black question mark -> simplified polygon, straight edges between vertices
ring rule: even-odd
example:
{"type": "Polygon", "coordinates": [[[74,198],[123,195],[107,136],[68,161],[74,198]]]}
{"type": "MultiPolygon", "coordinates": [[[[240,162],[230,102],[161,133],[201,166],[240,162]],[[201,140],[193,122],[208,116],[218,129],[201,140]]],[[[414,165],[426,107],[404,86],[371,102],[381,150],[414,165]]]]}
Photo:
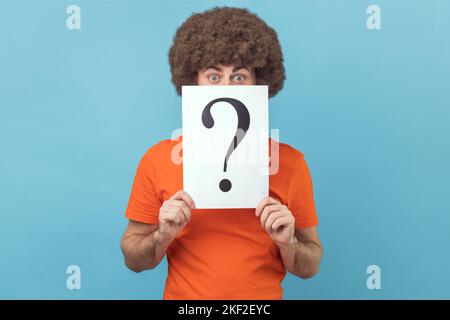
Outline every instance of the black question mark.
{"type": "MultiPolygon", "coordinates": [[[[228,171],[227,170],[227,163],[229,158],[233,151],[237,148],[238,144],[242,141],[248,130],[250,123],[250,115],[246,106],[240,101],[236,99],[232,98],[217,98],[208,103],[203,110],[202,115],[202,122],[205,127],[209,129],[214,126],[214,120],[211,114],[211,108],[215,103],[220,102],[226,102],[233,106],[237,113],[238,118],[238,122],[236,131],[233,139],[229,146],[228,150],[225,157],[224,164],[224,172],[228,171]],[[242,133],[244,134],[237,134],[242,133]]],[[[232,186],[231,181],[227,179],[222,179],[219,184],[219,188],[224,192],[228,192],[232,186]]]]}

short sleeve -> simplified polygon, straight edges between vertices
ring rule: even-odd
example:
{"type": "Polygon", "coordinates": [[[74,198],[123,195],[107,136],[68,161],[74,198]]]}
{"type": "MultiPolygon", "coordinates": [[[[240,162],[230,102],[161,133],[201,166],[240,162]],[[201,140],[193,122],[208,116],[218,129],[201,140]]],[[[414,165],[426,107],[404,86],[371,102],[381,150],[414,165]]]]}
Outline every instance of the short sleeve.
{"type": "Polygon", "coordinates": [[[148,151],[142,158],[138,166],[135,176],[125,215],[128,219],[149,224],[154,224],[158,223],[158,218],[159,210],[162,204],[155,190],[153,180],[155,177],[151,161],[151,156],[148,151]]]}
{"type": "Polygon", "coordinates": [[[290,180],[288,195],[288,207],[294,216],[295,218],[295,228],[303,228],[312,227],[318,225],[318,220],[315,208],[312,181],[310,173],[306,162],[304,158],[303,154],[299,153],[295,160],[296,164],[294,167],[292,176],[290,180]]]}

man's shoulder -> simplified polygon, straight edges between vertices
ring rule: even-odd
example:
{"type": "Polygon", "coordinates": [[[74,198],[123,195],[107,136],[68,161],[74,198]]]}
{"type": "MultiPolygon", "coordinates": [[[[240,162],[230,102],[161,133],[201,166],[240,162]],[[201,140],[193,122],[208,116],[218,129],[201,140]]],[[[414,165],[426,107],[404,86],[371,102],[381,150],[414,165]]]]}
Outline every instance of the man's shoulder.
{"type": "MultiPolygon", "coordinates": [[[[271,138],[270,140],[273,148],[278,146],[278,150],[280,157],[280,159],[293,160],[302,160],[304,159],[304,155],[301,151],[294,147],[286,143],[283,143],[278,141],[271,138]]],[[[274,151],[276,150],[272,150],[272,152],[274,151]]]]}
{"type": "Polygon", "coordinates": [[[148,148],[146,154],[157,154],[163,152],[171,151],[171,149],[181,142],[181,136],[179,136],[179,137],[171,139],[165,139],[160,141],[148,148]]]}
{"type": "Polygon", "coordinates": [[[165,139],[160,141],[148,148],[144,155],[143,154],[142,160],[146,162],[153,162],[157,161],[159,163],[163,163],[167,161],[171,161],[171,159],[175,154],[176,152],[181,150],[181,137],[170,139],[165,139]],[[176,147],[179,146],[179,148],[176,147]]]}

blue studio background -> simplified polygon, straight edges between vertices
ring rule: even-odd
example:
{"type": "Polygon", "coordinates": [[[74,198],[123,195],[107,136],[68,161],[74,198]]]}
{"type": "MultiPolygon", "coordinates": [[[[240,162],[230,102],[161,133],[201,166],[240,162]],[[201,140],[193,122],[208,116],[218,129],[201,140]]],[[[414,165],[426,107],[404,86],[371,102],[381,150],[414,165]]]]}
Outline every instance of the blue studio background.
{"type": "Polygon", "coordinates": [[[419,1],[193,1],[16,1],[0,0],[0,298],[113,299],[120,298],[161,299],[168,266],[165,261],[155,270],[135,275],[124,266],[119,241],[127,222],[124,213],[138,161],[150,146],[169,137],[174,129],[181,127],[181,99],[176,96],[170,80],[167,52],[176,28],[192,13],[219,5],[248,7],[278,31],[284,53],[287,78],[283,91],[270,101],[270,128],[280,128],[280,139],[303,151],[311,172],[319,221],[319,231],[325,250],[320,273],[308,281],[288,275],[283,283],[285,299],[336,298],[380,299],[403,298],[450,298],[450,201],[448,183],[450,179],[450,0],[419,1]],[[368,30],[366,8],[372,4],[380,5],[382,29],[368,30]],[[66,8],[72,4],[81,7],[81,30],[68,30],[66,8]],[[68,290],[66,269],[70,264],[81,267],[81,290],[68,290]],[[381,269],[381,290],[369,290],[366,285],[368,265],[378,265],[381,269]]]}

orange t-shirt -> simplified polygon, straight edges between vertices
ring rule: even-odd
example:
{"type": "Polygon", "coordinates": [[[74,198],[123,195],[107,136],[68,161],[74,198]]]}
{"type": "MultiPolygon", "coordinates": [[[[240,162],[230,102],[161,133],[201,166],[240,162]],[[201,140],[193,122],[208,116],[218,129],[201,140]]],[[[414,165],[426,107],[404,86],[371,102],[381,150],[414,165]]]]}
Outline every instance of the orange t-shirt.
{"type": "MultiPolygon", "coordinates": [[[[190,221],[171,244],[167,250],[168,272],[163,299],[281,299],[283,294],[281,284],[286,272],[277,246],[261,226],[259,218],[255,216],[254,209],[192,209],[190,221]]],[[[178,140],[163,140],[149,149],[142,158],[137,169],[126,213],[126,218],[149,224],[158,223],[158,214],[163,201],[167,200],[177,191],[183,189],[182,164],[175,164],[171,159],[171,154],[181,150],[181,135],[178,140]]],[[[279,148],[279,171],[269,177],[269,195],[280,200],[287,206],[294,216],[296,228],[312,227],[318,224],[313,197],[313,189],[309,171],[302,153],[291,146],[269,139],[269,145],[276,143],[279,148]]]]}

